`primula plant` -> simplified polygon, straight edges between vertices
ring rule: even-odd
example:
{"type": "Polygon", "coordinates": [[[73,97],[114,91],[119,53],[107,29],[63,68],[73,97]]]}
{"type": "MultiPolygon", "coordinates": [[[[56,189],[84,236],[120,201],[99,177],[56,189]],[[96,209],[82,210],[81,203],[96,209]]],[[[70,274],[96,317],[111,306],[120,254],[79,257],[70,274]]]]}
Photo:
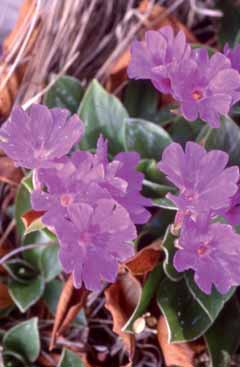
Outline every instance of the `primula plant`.
{"type": "Polygon", "coordinates": [[[143,178],[143,174],[135,170],[139,160],[139,155],[135,152],[126,152],[120,153],[109,163],[107,142],[100,136],[98,140],[95,154],[80,150],[67,156],[74,143],[80,140],[84,130],[83,122],[75,115],[69,118],[69,114],[67,110],[55,108],[50,110],[42,105],[32,105],[28,112],[24,112],[20,107],[16,107],[8,121],[4,124],[1,130],[1,146],[10,157],[15,160],[18,166],[33,169],[33,189],[31,193],[32,208],[37,211],[43,211],[42,222],[57,236],[60,245],[59,258],[64,270],[72,273],[75,287],[81,287],[83,282],[87,290],[99,290],[101,286],[101,280],[112,282],[116,279],[118,266],[118,262],[125,260],[134,254],[134,247],[130,242],[137,238],[136,223],[144,224],[151,216],[143,206],[151,206],[151,200],[143,197],[140,193],[143,178]],[[19,136],[15,133],[20,123],[22,127],[19,136]]]}
{"type": "MultiPolygon", "coordinates": [[[[44,99],[44,104],[34,104],[26,111],[20,106],[14,107],[10,116],[0,129],[0,147],[25,173],[16,198],[16,217],[18,232],[22,242],[22,265],[39,270],[40,274],[32,278],[39,283],[34,289],[35,293],[34,301],[29,294],[23,299],[18,291],[21,286],[21,273],[16,277],[12,260],[8,255],[3,258],[6,269],[14,278],[9,287],[11,297],[22,312],[26,312],[45,292],[46,288],[61,273],[69,274],[75,288],[89,292],[107,291],[125,274],[140,275],[142,288],[138,303],[121,330],[127,334],[136,332],[136,322],[145,317],[152,302],[156,302],[167,325],[169,342],[191,342],[203,336],[207,343],[212,365],[217,367],[238,348],[236,333],[229,335],[229,340],[218,345],[216,338],[222,323],[233,325],[240,322],[240,311],[236,295],[240,280],[240,132],[237,119],[234,123],[240,97],[240,45],[232,49],[227,44],[222,52],[193,46],[186,41],[185,34],[181,31],[175,34],[171,27],[167,26],[155,31],[146,31],[144,40],[132,42],[128,77],[139,81],[130,81],[123,93],[123,104],[115,97],[107,93],[96,80],[92,81],[83,95],[82,86],[77,84],[82,93],[74,94],[69,85],[78,81],[66,77],[60,78],[61,88],[53,86],[44,99]],[[158,110],[158,93],[170,95],[172,107],[158,110]],[[155,254],[147,267],[144,254],[154,248],[155,254]],[[134,273],[132,266],[135,260],[145,269],[134,273]],[[52,262],[51,269],[44,268],[46,259],[52,262]],[[137,96],[141,102],[134,107],[137,96]],[[34,247],[37,242],[43,242],[42,246],[34,247]],[[21,219],[26,223],[24,230],[21,219]],[[68,99],[60,99],[68,94],[68,99]]],[[[9,347],[7,334],[5,341],[5,350],[9,347]]]]}

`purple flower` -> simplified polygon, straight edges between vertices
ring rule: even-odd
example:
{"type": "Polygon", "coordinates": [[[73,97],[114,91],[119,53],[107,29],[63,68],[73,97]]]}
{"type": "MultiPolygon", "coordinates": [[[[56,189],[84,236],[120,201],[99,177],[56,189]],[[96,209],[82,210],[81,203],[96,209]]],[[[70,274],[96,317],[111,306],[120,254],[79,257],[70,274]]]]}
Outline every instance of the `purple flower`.
{"type": "Polygon", "coordinates": [[[231,198],[230,206],[227,208],[223,209],[218,212],[219,215],[224,216],[228,223],[234,226],[240,224],[240,188],[238,188],[238,190],[235,195],[231,198]]]}
{"type": "Polygon", "coordinates": [[[179,189],[179,195],[177,196],[170,194],[166,196],[173,201],[180,210],[194,217],[204,213],[207,214],[230,206],[231,198],[238,190],[239,170],[237,166],[226,168],[228,161],[228,154],[219,150],[213,150],[209,153],[199,144],[192,142],[186,144],[185,153],[179,144],[175,143],[170,144],[163,152],[162,159],[158,165],[159,169],[167,175],[168,179],[176,185],[179,189]]]}
{"type": "Polygon", "coordinates": [[[72,163],[70,159],[65,157],[65,159],[57,163],[54,168],[42,169],[38,170],[38,180],[45,188],[45,190],[39,189],[34,190],[31,194],[31,198],[32,208],[37,211],[46,211],[42,218],[42,222],[51,228],[54,227],[54,222],[69,218],[68,210],[69,206],[78,203],[83,203],[94,204],[97,200],[105,198],[111,198],[110,194],[93,181],[79,182],[76,178],[76,168],[72,163]]]}
{"type": "Polygon", "coordinates": [[[113,198],[117,201],[123,206],[127,209],[134,223],[139,224],[143,224],[147,222],[150,217],[150,213],[144,208],[153,205],[150,199],[144,197],[141,193],[143,178],[144,178],[143,173],[137,172],[136,168],[139,162],[140,157],[138,153],[132,152],[123,152],[116,155],[114,159],[120,163],[117,170],[116,175],[127,182],[128,184],[124,195],[112,192],[112,191],[108,184],[109,190],[112,194],[113,198]]]}
{"type": "Polygon", "coordinates": [[[72,147],[80,138],[83,133],[83,124],[76,114],[70,117],[67,110],[56,108],[49,110],[46,106],[34,104],[26,113],[21,107],[15,107],[12,112],[10,117],[5,123],[0,130],[0,146],[10,158],[14,160],[18,166],[33,169],[33,168],[48,167],[54,159],[60,158],[67,154],[72,147]]]}
{"type": "Polygon", "coordinates": [[[143,206],[151,206],[151,200],[143,197],[140,193],[143,177],[142,173],[135,171],[139,160],[138,154],[133,152],[129,153],[119,153],[112,162],[108,162],[107,153],[107,142],[101,137],[99,138],[96,155],[85,151],[80,151],[76,152],[69,158],[65,158],[57,161],[54,168],[38,169],[38,181],[46,190],[36,189],[31,196],[32,206],[34,210],[41,210],[46,211],[42,219],[45,224],[49,226],[53,226],[52,220],[56,217],[59,219],[68,217],[68,207],[75,203],[87,203],[91,205],[101,198],[112,198],[125,207],[134,223],[141,224],[145,223],[149,219],[150,214],[143,206]]]}
{"type": "Polygon", "coordinates": [[[60,222],[56,220],[55,226],[58,237],[60,241],[60,260],[65,272],[72,273],[75,287],[80,288],[83,282],[85,287],[90,290],[100,290],[102,281],[114,282],[117,276],[118,262],[125,260],[134,254],[134,246],[128,243],[137,237],[136,230],[126,210],[112,199],[101,199],[93,206],[86,204],[71,205],[68,210],[70,219],[60,222]]]}
{"type": "Polygon", "coordinates": [[[135,41],[133,42],[131,50],[131,61],[128,68],[128,72],[129,78],[138,79],[150,79],[154,85],[160,92],[167,93],[171,93],[171,85],[169,77],[169,72],[173,66],[182,60],[186,60],[189,58],[191,51],[190,45],[186,44],[186,39],[184,34],[181,30],[174,38],[174,33],[172,27],[167,26],[155,31],[147,31],[145,34],[145,38],[143,42],[135,41]]]}
{"type": "Polygon", "coordinates": [[[233,69],[238,70],[236,71],[240,72],[240,45],[237,45],[234,49],[228,48],[230,47],[226,44],[224,48],[224,53],[225,55],[230,61],[233,69]]]}
{"type": "Polygon", "coordinates": [[[193,121],[200,118],[208,123],[211,127],[216,128],[220,126],[220,117],[228,114],[232,105],[240,99],[240,76],[238,72],[231,67],[230,60],[222,54],[217,52],[210,59],[206,49],[194,50],[191,58],[176,65],[171,71],[170,76],[173,96],[180,104],[180,111],[188,121],[193,121]]]}
{"type": "Polygon", "coordinates": [[[211,224],[203,230],[197,224],[190,220],[188,220],[183,229],[179,241],[179,249],[176,253],[173,262],[177,271],[181,272],[190,269],[194,270],[194,279],[201,290],[207,294],[211,293],[213,284],[221,294],[227,293],[231,287],[236,286],[240,284],[240,269],[239,265],[240,249],[240,236],[234,232],[232,226],[218,223],[211,224]]]}
{"type": "Polygon", "coordinates": [[[78,151],[72,155],[72,162],[76,165],[77,180],[87,183],[94,181],[96,183],[101,187],[109,192],[112,198],[127,209],[134,223],[139,224],[145,223],[150,218],[150,213],[143,206],[151,206],[151,200],[144,197],[140,193],[144,175],[136,170],[137,165],[140,159],[138,153],[134,152],[122,152],[115,156],[112,162],[108,162],[107,151],[107,142],[100,136],[97,145],[97,150],[95,155],[91,155],[90,153],[78,151]]]}

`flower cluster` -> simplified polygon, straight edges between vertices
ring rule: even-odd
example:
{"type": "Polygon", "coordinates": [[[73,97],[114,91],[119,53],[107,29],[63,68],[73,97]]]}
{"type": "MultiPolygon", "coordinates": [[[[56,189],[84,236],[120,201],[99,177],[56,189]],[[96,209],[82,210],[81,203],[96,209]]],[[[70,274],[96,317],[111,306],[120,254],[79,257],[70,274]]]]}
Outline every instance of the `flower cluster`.
{"type": "Polygon", "coordinates": [[[143,178],[143,174],[135,170],[139,160],[138,154],[134,152],[119,153],[112,162],[108,161],[107,142],[100,136],[95,154],[84,151],[79,151],[67,156],[73,146],[81,137],[84,131],[83,125],[77,115],[70,117],[68,111],[56,108],[50,110],[42,105],[34,105],[26,112],[19,107],[14,109],[9,119],[0,130],[0,146],[17,165],[34,170],[34,189],[31,196],[33,210],[44,211],[42,220],[45,225],[56,233],[60,244],[59,256],[64,270],[69,273],[73,273],[73,279],[76,287],[81,287],[82,282],[88,290],[96,290],[100,288],[102,279],[111,282],[116,278],[118,263],[133,255],[134,251],[133,246],[130,242],[137,237],[135,224],[141,224],[146,222],[150,215],[144,206],[151,206],[151,201],[143,197],[140,193],[143,178]]]}
{"type": "Polygon", "coordinates": [[[171,27],[167,26],[157,31],[147,31],[143,42],[137,41],[133,42],[131,50],[131,61],[128,70],[128,74],[130,78],[139,79],[150,79],[157,90],[163,93],[171,94],[174,99],[178,102],[180,111],[187,120],[192,121],[200,118],[208,123],[211,127],[216,128],[220,126],[220,117],[228,114],[233,104],[240,100],[240,48],[238,47],[232,51],[226,46],[224,53],[216,52],[210,58],[206,49],[192,49],[186,41],[184,33],[181,31],[175,36],[171,27]]]}
{"type": "Polygon", "coordinates": [[[224,152],[217,150],[208,152],[199,144],[192,142],[188,142],[184,151],[179,144],[173,143],[166,148],[158,165],[160,170],[166,174],[169,180],[175,184],[179,190],[178,196],[168,194],[167,197],[175,203],[178,209],[175,224],[181,228],[179,240],[177,242],[177,249],[174,259],[174,267],[180,272],[189,269],[195,270],[194,278],[199,287],[206,293],[210,295],[213,284],[220,293],[224,294],[233,286],[240,284],[240,270],[238,262],[240,254],[240,235],[236,234],[231,224],[240,223],[239,206],[240,201],[239,178],[239,167],[226,167],[228,162],[228,155],[224,152]],[[218,222],[218,216],[224,216],[228,224],[218,222]]]}

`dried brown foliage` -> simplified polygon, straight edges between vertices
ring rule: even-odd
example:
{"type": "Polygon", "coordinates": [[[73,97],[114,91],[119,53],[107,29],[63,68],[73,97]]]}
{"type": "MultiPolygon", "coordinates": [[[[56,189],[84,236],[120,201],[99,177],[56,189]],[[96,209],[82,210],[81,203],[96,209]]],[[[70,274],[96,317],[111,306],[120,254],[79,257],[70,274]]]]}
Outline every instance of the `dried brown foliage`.
{"type": "Polygon", "coordinates": [[[64,332],[64,331],[69,325],[76,317],[79,312],[84,305],[89,292],[85,288],[78,289],[74,288],[73,283],[72,276],[70,276],[66,282],[61,294],[57,307],[51,338],[50,346],[50,350],[54,348],[55,341],[57,336],[64,332]]]}
{"type": "Polygon", "coordinates": [[[29,35],[29,39],[23,50],[24,40],[24,34],[27,30],[33,16],[35,9],[35,0],[25,0],[22,5],[19,14],[18,19],[14,28],[12,31],[3,42],[3,55],[0,61],[0,118],[4,118],[7,117],[14,103],[22,81],[28,62],[26,61],[30,55],[39,30],[39,24],[35,25],[29,35]],[[19,59],[17,62],[17,56],[19,59]]]}
{"type": "Polygon", "coordinates": [[[175,366],[193,367],[195,366],[194,362],[196,355],[204,350],[205,346],[202,340],[194,342],[188,343],[168,343],[168,331],[167,324],[164,317],[162,315],[159,319],[157,327],[157,333],[159,344],[163,353],[165,361],[167,367],[175,366]]]}
{"type": "Polygon", "coordinates": [[[0,284],[0,310],[8,307],[12,305],[13,303],[13,302],[10,296],[8,291],[8,287],[5,284],[1,283],[0,284]]]}
{"type": "Polygon", "coordinates": [[[163,253],[161,247],[161,241],[157,241],[137,252],[136,255],[129,259],[125,264],[127,268],[132,274],[137,275],[142,275],[146,274],[154,269],[155,267],[159,262],[162,257],[163,259],[163,253]]]}
{"type": "Polygon", "coordinates": [[[42,211],[38,211],[30,210],[23,214],[21,218],[23,222],[25,229],[28,229],[31,225],[31,224],[37,220],[42,217],[42,215],[46,212],[42,211]]]}
{"type": "Polygon", "coordinates": [[[25,0],[22,7],[16,26],[4,43],[4,53],[0,67],[2,68],[0,82],[0,117],[6,117],[15,101],[22,104],[27,101],[26,106],[30,105],[33,101],[39,101],[51,72],[61,75],[68,71],[83,81],[96,77],[103,80],[109,72],[109,68],[129,45],[132,39],[139,30],[153,5],[153,1],[149,1],[144,12],[139,12],[136,0],[111,2],[96,0],[84,1],[66,0],[41,1],[25,0]]]}
{"type": "Polygon", "coordinates": [[[7,183],[11,185],[17,186],[21,180],[23,176],[23,174],[20,168],[17,168],[12,160],[4,155],[4,154],[0,152],[0,182],[7,183]]]}
{"type": "Polygon", "coordinates": [[[135,308],[139,300],[141,293],[141,286],[138,280],[129,273],[119,274],[119,279],[113,284],[108,288],[106,289],[105,294],[106,301],[105,306],[110,312],[112,316],[113,320],[113,331],[121,337],[128,352],[131,360],[133,356],[135,351],[135,339],[134,335],[122,331],[123,327],[128,320],[135,308]]]}

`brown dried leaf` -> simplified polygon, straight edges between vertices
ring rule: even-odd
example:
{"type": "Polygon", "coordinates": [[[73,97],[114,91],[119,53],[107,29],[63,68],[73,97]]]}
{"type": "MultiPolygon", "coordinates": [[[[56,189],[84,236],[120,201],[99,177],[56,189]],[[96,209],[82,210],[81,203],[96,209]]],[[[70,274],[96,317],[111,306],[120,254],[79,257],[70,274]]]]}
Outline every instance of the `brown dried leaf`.
{"type": "Polygon", "coordinates": [[[123,72],[122,71],[126,72],[126,69],[130,61],[131,57],[130,49],[127,49],[116,62],[113,66],[111,72],[112,76],[113,75],[123,72]]]}
{"type": "Polygon", "coordinates": [[[135,275],[142,275],[147,273],[153,270],[154,268],[159,262],[163,253],[161,249],[161,241],[157,241],[144,248],[126,262],[125,265],[129,271],[135,275]]]}
{"type": "Polygon", "coordinates": [[[50,345],[49,349],[52,350],[54,346],[55,342],[57,336],[64,332],[69,325],[75,318],[81,309],[83,307],[89,292],[84,288],[78,289],[74,288],[73,283],[72,276],[69,276],[68,280],[67,280],[63,289],[58,303],[52,332],[50,345]]]}
{"type": "Polygon", "coordinates": [[[13,302],[9,294],[8,289],[6,285],[2,283],[0,283],[0,309],[3,309],[8,307],[12,305],[13,303],[13,302]]]}
{"type": "Polygon", "coordinates": [[[40,365],[42,367],[50,367],[57,366],[58,363],[60,358],[60,355],[55,353],[51,353],[49,356],[47,353],[41,352],[41,353],[37,360],[38,365],[40,365]]]}
{"type": "Polygon", "coordinates": [[[138,280],[129,273],[120,274],[118,279],[116,283],[112,284],[109,288],[106,289],[105,294],[106,301],[105,306],[110,312],[112,314],[113,322],[113,331],[117,334],[122,338],[130,357],[131,360],[135,351],[135,339],[134,335],[127,333],[123,332],[122,328],[126,323],[134,310],[138,302],[141,295],[141,286],[138,280]]]}
{"type": "Polygon", "coordinates": [[[23,176],[21,169],[17,168],[12,160],[0,153],[0,182],[8,183],[8,184],[17,186],[21,180],[23,176]]]}
{"type": "Polygon", "coordinates": [[[29,21],[33,14],[35,7],[35,0],[24,0],[19,11],[18,18],[15,25],[13,29],[10,33],[5,39],[3,43],[3,48],[4,52],[10,51],[13,45],[19,36],[19,32],[23,31],[22,30],[23,25],[27,23],[29,21]]]}
{"type": "Polygon", "coordinates": [[[41,218],[45,212],[46,211],[38,211],[30,210],[26,212],[25,212],[21,217],[23,223],[26,230],[35,222],[41,218]]]}
{"type": "MultiPolygon", "coordinates": [[[[39,32],[40,24],[37,24],[33,30],[20,61],[21,61],[14,70],[4,86],[0,91],[0,118],[6,118],[9,114],[17,94],[26,69],[27,62],[22,62],[22,60],[26,60],[31,52],[39,32]]],[[[12,50],[19,37],[23,32],[23,27],[30,21],[35,9],[35,0],[25,0],[22,5],[20,9],[19,15],[15,26],[8,36],[6,38],[3,43],[3,56],[10,54],[12,50]]],[[[0,65],[0,84],[4,81],[12,67],[12,64],[6,63],[3,58],[3,61],[0,65]]]]}
{"type": "MultiPolygon", "coordinates": [[[[17,73],[13,73],[8,80],[7,84],[2,89],[0,92],[0,117],[3,118],[7,117],[10,111],[13,104],[19,88],[20,81],[17,73]]],[[[8,73],[9,67],[3,64],[0,64],[0,84],[1,84],[3,80],[4,80],[8,73]]]]}
{"type": "MultiPolygon", "coordinates": [[[[198,42],[196,38],[190,30],[174,16],[172,14],[168,15],[168,8],[164,7],[159,4],[155,4],[152,10],[145,22],[145,26],[146,30],[151,29],[157,30],[161,27],[169,25],[173,27],[176,32],[180,30],[182,30],[185,34],[188,41],[193,43],[198,42]]],[[[146,12],[147,8],[148,8],[149,0],[144,0],[140,3],[139,7],[139,11],[143,13],[146,12]]]]}
{"type": "Polygon", "coordinates": [[[205,348],[202,340],[197,341],[189,343],[176,343],[172,344],[168,342],[168,333],[167,324],[163,316],[161,316],[158,322],[157,328],[157,332],[158,340],[160,346],[165,360],[166,366],[173,366],[173,365],[185,367],[195,367],[194,361],[196,354],[202,352],[205,348]]]}
{"type": "MultiPolygon", "coordinates": [[[[11,244],[7,239],[0,247],[0,259],[7,254],[13,249],[11,244]]],[[[7,272],[2,265],[1,267],[0,265],[0,274],[7,274],[7,272]]]]}

